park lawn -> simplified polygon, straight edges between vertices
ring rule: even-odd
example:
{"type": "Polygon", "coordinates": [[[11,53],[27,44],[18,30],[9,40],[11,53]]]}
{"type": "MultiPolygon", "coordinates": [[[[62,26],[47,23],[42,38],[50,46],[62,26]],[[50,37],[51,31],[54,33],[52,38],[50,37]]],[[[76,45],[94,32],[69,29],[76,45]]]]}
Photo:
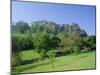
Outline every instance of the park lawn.
{"type": "Polygon", "coordinates": [[[56,57],[54,63],[54,68],[52,68],[51,61],[49,59],[45,60],[43,60],[30,64],[20,66],[16,67],[16,70],[18,70],[22,73],[28,73],[32,72],[30,73],[38,72],[42,72],[55,71],[59,71],[70,70],[74,70],[89,69],[95,69],[96,67],[95,62],[96,64],[95,57],[95,51],[93,51],[89,52],[81,53],[77,55],[68,55],[66,56],[56,57]]]}
{"type": "Polygon", "coordinates": [[[20,55],[23,61],[24,60],[28,60],[35,59],[40,57],[38,53],[36,51],[32,50],[27,50],[29,51],[22,51],[20,55]]]}

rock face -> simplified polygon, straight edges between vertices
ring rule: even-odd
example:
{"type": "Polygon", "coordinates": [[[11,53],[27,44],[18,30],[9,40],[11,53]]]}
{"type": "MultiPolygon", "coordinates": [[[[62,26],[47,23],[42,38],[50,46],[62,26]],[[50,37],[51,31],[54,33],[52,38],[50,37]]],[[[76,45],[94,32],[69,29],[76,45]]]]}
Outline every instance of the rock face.
{"type": "Polygon", "coordinates": [[[87,34],[85,30],[80,28],[78,24],[74,23],[70,24],[72,25],[66,24],[57,24],[54,22],[43,20],[41,21],[34,21],[32,24],[31,29],[33,33],[44,31],[48,32],[49,33],[53,33],[51,34],[57,35],[58,33],[65,32],[76,32],[82,37],[88,36],[87,35],[87,34]]]}

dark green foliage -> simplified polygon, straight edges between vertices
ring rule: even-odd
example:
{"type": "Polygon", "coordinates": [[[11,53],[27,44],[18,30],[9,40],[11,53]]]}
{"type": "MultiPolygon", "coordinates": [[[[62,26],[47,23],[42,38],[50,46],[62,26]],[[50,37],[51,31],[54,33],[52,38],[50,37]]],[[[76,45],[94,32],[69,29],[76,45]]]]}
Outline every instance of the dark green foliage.
{"type": "Polygon", "coordinates": [[[14,68],[11,72],[11,75],[20,75],[19,72],[20,71],[18,71],[15,69],[14,68]]]}
{"type": "Polygon", "coordinates": [[[15,53],[15,51],[18,52],[19,50],[19,52],[23,50],[32,49],[34,48],[33,39],[33,38],[30,31],[28,31],[26,35],[22,36],[12,35],[12,49],[15,53]]]}
{"type": "Polygon", "coordinates": [[[45,53],[48,52],[44,49],[41,49],[41,51],[38,51],[39,54],[41,58],[39,59],[44,59],[45,58],[47,54],[45,53]]]}
{"type": "Polygon", "coordinates": [[[21,61],[20,52],[24,50],[29,50],[27,49],[33,48],[33,44],[32,39],[33,41],[31,34],[29,33],[25,36],[17,36],[13,35],[12,38],[12,60],[13,58],[12,62],[12,66],[17,66],[21,64],[21,61]]]}
{"type": "Polygon", "coordinates": [[[83,37],[82,44],[83,42],[83,47],[88,48],[88,50],[96,50],[96,36],[88,36],[84,38],[83,37]]]}
{"type": "MultiPolygon", "coordinates": [[[[30,27],[29,27],[27,23],[22,21],[17,22],[16,25],[12,25],[12,33],[13,31],[12,40],[12,52],[13,56],[12,54],[13,59],[12,62],[12,66],[17,66],[21,64],[21,62],[23,62],[20,57],[20,53],[25,50],[27,50],[34,49],[32,50],[37,51],[40,56],[40,58],[37,58],[39,59],[41,58],[42,59],[49,57],[52,61],[51,60],[52,64],[53,65],[53,63],[55,56],[55,52],[56,50],[60,50],[64,55],[71,54],[75,53],[76,54],[80,53],[81,50],[87,48],[89,50],[95,50],[96,48],[96,36],[87,36],[86,32],[84,31],[86,30],[81,29],[78,24],[74,23],[70,24],[72,25],[66,24],[62,24],[62,25],[54,23],[54,22],[44,20],[42,21],[34,21],[30,27]]],[[[60,56],[60,54],[56,55],[59,56],[60,56]]],[[[55,66],[53,66],[51,66],[53,67],[55,66]]]]}
{"type": "Polygon", "coordinates": [[[72,33],[68,33],[67,42],[68,40],[68,45],[71,46],[77,45],[78,47],[81,43],[81,38],[78,33],[74,32],[70,32],[72,33]]]}
{"type": "Polygon", "coordinates": [[[50,40],[51,42],[50,37],[47,33],[43,32],[39,33],[38,33],[34,36],[33,43],[34,41],[34,46],[37,51],[41,56],[41,57],[44,56],[42,57],[46,56],[46,52],[50,49],[49,44],[50,46],[50,40]],[[43,53],[44,53],[44,54],[43,55],[43,53]]]}
{"type": "Polygon", "coordinates": [[[26,50],[34,48],[32,40],[29,36],[26,36],[21,39],[22,41],[22,50],[26,50]]]}
{"type": "Polygon", "coordinates": [[[79,46],[75,46],[74,45],[73,50],[75,53],[75,54],[79,54],[80,52],[80,47],[79,46]]]}
{"type": "Polygon", "coordinates": [[[51,49],[48,53],[49,58],[51,62],[52,68],[54,68],[54,62],[55,58],[54,60],[56,54],[54,50],[56,49],[51,49]]]}
{"type": "MultiPolygon", "coordinates": [[[[39,52],[41,53],[42,49],[44,52],[42,53],[44,53],[48,52],[51,48],[55,48],[63,50],[67,52],[71,51],[70,52],[70,53],[75,52],[72,48],[75,46],[79,46],[79,48],[83,48],[83,46],[86,47],[90,47],[90,43],[91,45],[91,49],[95,49],[95,43],[93,43],[95,39],[92,39],[92,37],[89,43],[89,39],[85,38],[87,35],[85,31],[86,30],[81,29],[78,24],[74,23],[70,24],[72,25],[66,24],[64,24],[60,25],[50,21],[42,20],[40,21],[34,21],[30,27],[28,25],[26,22],[22,21],[17,22],[16,25],[12,25],[12,30],[19,32],[26,35],[22,36],[15,36],[17,37],[13,36],[16,37],[11,39],[13,39],[12,46],[12,50],[19,51],[17,50],[22,50],[35,49],[39,52]],[[84,37],[83,42],[82,41],[82,37],[84,37]]],[[[15,31],[14,33],[16,33],[15,31]]]]}
{"type": "Polygon", "coordinates": [[[43,32],[39,33],[37,33],[34,37],[33,42],[34,40],[34,45],[36,49],[48,49],[46,50],[50,49],[47,47],[49,47],[50,37],[47,33],[43,32]]]}
{"type": "Polygon", "coordinates": [[[46,54],[50,49],[55,48],[59,46],[59,42],[62,41],[60,39],[54,36],[49,37],[51,36],[49,34],[45,32],[40,32],[42,33],[37,33],[34,37],[34,41],[33,39],[35,48],[40,55],[41,55],[42,52],[42,55],[46,56],[46,54]],[[43,55],[43,53],[44,53],[44,54],[43,55]]]}
{"type": "Polygon", "coordinates": [[[22,45],[20,37],[16,36],[12,36],[12,52],[20,52],[20,51],[22,47],[21,45],[22,45]]]}
{"type": "Polygon", "coordinates": [[[61,43],[61,39],[57,38],[59,37],[54,36],[51,38],[50,45],[48,45],[52,48],[60,47],[59,46],[60,41],[61,43]]]}
{"type": "Polygon", "coordinates": [[[20,55],[20,51],[22,47],[21,45],[21,41],[19,37],[15,36],[12,36],[12,66],[15,66],[20,65],[21,60],[20,55]]]}
{"type": "Polygon", "coordinates": [[[72,47],[68,46],[64,46],[64,48],[63,49],[66,54],[70,54],[74,52],[72,52],[72,47]]]}
{"type": "Polygon", "coordinates": [[[16,29],[18,32],[25,33],[29,28],[29,27],[28,23],[27,23],[23,21],[20,21],[16,23],[16,29]]]}
{"type": "Polygon", "coordinates": [[[58,34],[57,37],[61,39],[60,46],[62,47],[66,46],[67,42],[68,33],[64,32],[62,32],[58,34]]]}
{"type": "Polygon", "coordinates": [[[59,34],[58,36],[61,40],[60,46],[62,47],[63,51],[65,51],[67,55],[68,54],[73,53],[73,52],[77,52],[77,51],[72,49],[75,47],[75,49],[77,45],[80,49],[81,43],[81,39],[82,39],[78,33],[74,31],[74,32],[65,33],[65,32],[59,34]]]}
{"type": "Polygon", "coordinates": [[[25,36],[21,37],[22,45],[22,50],[24,50],[33,49],[34,47],[33,39],[30,29],[25,36]]]}
{"type": "Polygon", "coordinates": [[[67,42],[67,46],[70,47],[71,53],[76,52],[74,53],[78,53],[80,49],[81,43],[81,39],[82,39],[79,34],[75,32],[72,32],[68,34],[67,42]]]}
{"type": "Polygon", "coordinates": [[[20,53],[16,53],[18,52],[14,53],[13,51],[12,56],[12,61],[11,59],[13,68],[14,66],[18,66],[21,65],[21,60],[20,53]]]}

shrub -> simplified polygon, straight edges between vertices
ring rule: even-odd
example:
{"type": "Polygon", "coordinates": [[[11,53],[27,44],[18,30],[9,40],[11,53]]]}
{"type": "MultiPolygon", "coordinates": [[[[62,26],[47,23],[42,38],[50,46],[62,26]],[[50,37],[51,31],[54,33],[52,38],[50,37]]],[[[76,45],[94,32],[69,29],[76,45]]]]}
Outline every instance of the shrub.
{"type": "Polygon", "coordinates": [[[73,51],[76,53],[74,54],[79,54],[80,52],[80,48],[78,46],[74,46],[73,49],[73,51]]]}
{"type": "Polygon", "coordinates": [[[52,68],[54,68],[54,62],[55,58],[54,60],[56,54],[55,53],[54,49],[53,49],[49,51],[48,54],[49,58],[51,61],[52,68]]]}

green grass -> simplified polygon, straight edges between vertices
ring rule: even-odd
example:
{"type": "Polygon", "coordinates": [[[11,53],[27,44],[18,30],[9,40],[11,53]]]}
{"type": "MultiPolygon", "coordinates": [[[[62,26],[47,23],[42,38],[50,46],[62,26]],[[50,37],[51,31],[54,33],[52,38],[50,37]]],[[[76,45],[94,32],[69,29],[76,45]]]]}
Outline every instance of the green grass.
{"type": "Polygon", "coordinates": [[[21,52],[21,55],[20,53],[22,60],[29,60],[33,59],[38,58],[40,57],[38,53],[36,51],[32,50],[30,50],[26,51],[21,52]]]}
{"type": "MultiPolygon", "coordinates": [[[[44,72],[53,71],[57,71],[72,70],[87,69],[95,69],[95,51],[90,51],[92,52],[87,52],[76,55],[70,55],[58,57],[55,58],[54,64],[54,68],[52,68],[51,61],[47,59],[48,60],[42,60],[35,63],[24,65],[16,67],[17,71],[18,70],[22,73],[37,72],[44,72]]],[[[33,53],[29,52],[28,56],[26,52],[26,56],[24,56],[24,59],[30,57],[31,59],[30,55],[33,53]]]]}

